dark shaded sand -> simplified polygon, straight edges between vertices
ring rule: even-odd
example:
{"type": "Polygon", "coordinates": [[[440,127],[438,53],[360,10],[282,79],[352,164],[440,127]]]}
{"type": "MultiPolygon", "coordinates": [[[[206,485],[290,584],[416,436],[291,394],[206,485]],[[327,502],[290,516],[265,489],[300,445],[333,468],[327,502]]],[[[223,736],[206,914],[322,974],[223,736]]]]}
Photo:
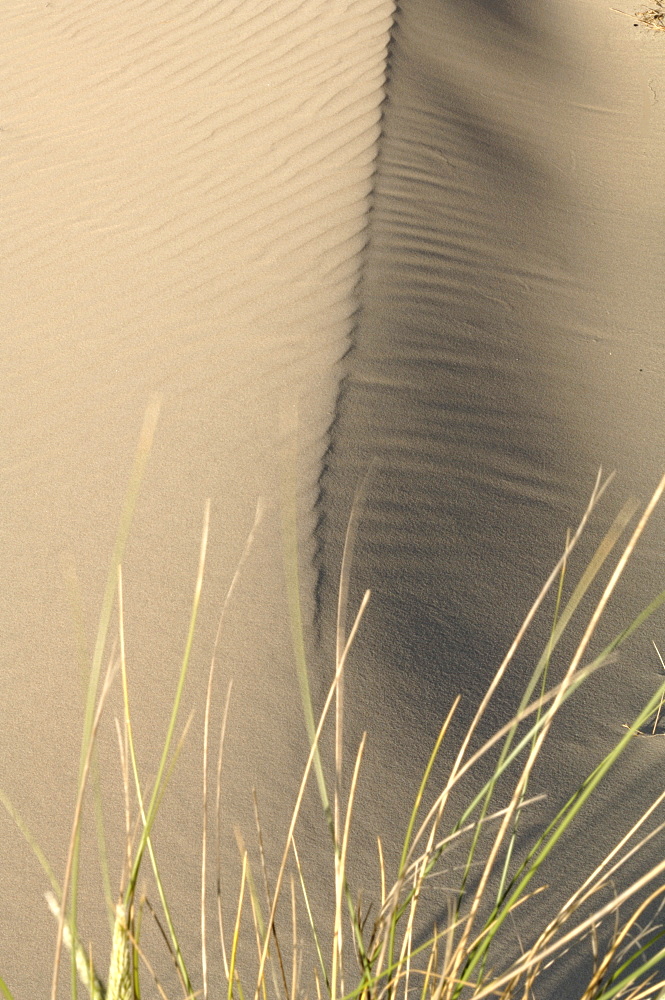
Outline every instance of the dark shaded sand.
{"type": "MultiPolygon", "coordinates": [[[[323,609],[330,607],[352,492],[374,455],[379,460],[357,546],[352,603],[371,585],[373,597],[349,673],[349,702],[372,706],[379,732],[365,774],[378,774],[357,814],[369,826],[393,819],[393,797],[384,790],[415,746],[429,746],[456,693],[463,693],[459,729],[467,722],[585,505],[599,466],[618,473],[570,570],[575,582],[596,543],[631,493],[646,502],[665,469],[663,402],[664,294],[656,274],[663,261],[664,35],[619,16],[602,3],[438,3],[414,0],[401,11],[394,37],[369,251],[361,288],[362,310],[324,477],[323,609]]],[[[652,642],[664,643],[662,612],[565,708],[531,789],[550,793],[550,813],[613,745],[663,678],[652,642]]],[[[523,918],[530,934],[532,915],[560,903],[662,787],[665,742],[636,740],[575,835],[566,839],[544,878],[553,888],[523,918]]],[[[597,650],[663,587],[663,508],[656,514],[601,624],[593,649],[597,650]]],[[[485,736],[507,720],[549,632],[546,616],[520,654],[484,727],[485,736]]],[[[573,960],[556,993],[573,996],[580,971],[573,960]]],[[[664,841],[660,834],[632,874],[661,859],[664,841]]],[[[558,680],[567,661],[561,656],[554,669],[558,680]]]]}
{"type": "MultiPolygon", "coordinates": [[[[5,276],[3,280],[2,635],[1,785],[21,810],[58,870],[63,868],[74,793],[82,707],[79,644],[92,645],[108,562],[142,413],[151,391],[164,392],[163,411],[124,566],[127,640],[140,759],[147,778],[154,773],[186,632],[204,500],[212,497],[212,536],[201,618],[183,714],[198,710],[154,836],[184,947],[197,953],[202,701],[218,611],[261,495],[270,506],[228,621],[213,723],[218,728],[225,678],[234,675],[234,703],[225,766],[227,858],[234,857],[233,823],[251,832],[251,784],[257,785],[264,822],[280,843],[306,751],[291,651],[279,537],[279,406],[300,396],[299,500],[302,586],[315,696],[320,704],[331,675],[331,618],[344,528],[355,486],[374,454],[381,459],[362,524],[353,571],[352,606],[367,585],[374,594],[348,673],[349,747],[366,726],[369,742],[352,849],[352,878],[376,884],[374,835],[381,831],[390,857],[441,716],[462,690],[461,728],[585,504],[599,464],[619,472],[576,565],[630,493],[646,499],[663,471],[662,263],[663,34],[637,27],[599,2],[404,2],[395,36],[355,351],[346,362],[376,149],[385,50],[392,6],[388,3],[114,3],[5,1],[2,12],[5,276]],[[70,593],[79,591],[81,644],[70,593]],[[336,407],[339,375],[349,375],[336,407]]],[[[659,618],[565,711],[533,786],[558,802],[614,742],[659,681],[651,640],[663,638],[659,618]]],[[[0,971],[18,997],[47,994],[55,927],[43,901],[46,880],[7,817],[2,822],[0,971]]],[[[550,871],[549,907],[562,898],[660,787],[663,744],[645,739],[636,743],[550,871]]],[[[657,514],[601,630],[610,636],[662,586],[662,514],[657,514]]],[[[120,869],[123,821],[117,749],[110,710],[98,744],[114,881],[120,869]]],[[[89,811],[81,927],[101,954],[108,944],[89,811]]],[[[323,908],[331,866],[318,853],[325,839],[313,794],[307,798],[301,842],[323,908]]],[[[501,724],[514,706],[544,626],[526,648],[486,725],[501,724]]],[[[558,995],[574,995],[576,957],[559,978],[558,995]]],[[[663,853],[660,839],[636,870],[663,853]]]]}

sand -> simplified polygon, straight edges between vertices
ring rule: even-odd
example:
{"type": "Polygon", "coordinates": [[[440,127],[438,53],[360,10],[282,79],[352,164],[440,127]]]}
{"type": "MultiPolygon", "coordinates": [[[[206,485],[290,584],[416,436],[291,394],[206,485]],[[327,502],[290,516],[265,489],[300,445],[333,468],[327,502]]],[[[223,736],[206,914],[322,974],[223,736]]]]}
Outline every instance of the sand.
{"type": "MultiPolygon", "coordinates": [[[[283,581],[280,527],[280,407],[300,409],[302,430],[297,471],[302,518],[303,585],[312,591],[316,488],[340,377],[339,360],[348,349],[376,152],[392,2],[262,2],[10,2],[2,7],[3,330],[2,397],[2,707],[0,784],[22,813],[60,874],[63,869],[74,795],[82,716],[82,662],[89,662],[109,560],[143,414],[152,392],[162,393],[162,415],[124,566],[128,653],[146,782],[155,772],[185,639],[205,500],[211,498],[210,556],[187,707],[197,707],[196,721],[171,793],[172,828],[159,832],[179,923],[190,926],[189,943],[198,940],[196,852],[200,837],[200,733],[205,683],[219,611],[261,496],[269,508],[225,633],[218,702],[232,671],[237,725],[229,744],[229,769],[239,773],[228,795],[244,801],[227,825],[251,815],[251,785],[285,780],[278,812],[299,778],[292,766],[304,750],[283,581]]],[[[1,973],[17,996],[46,995],[56,928],[42,897],[48,883],[8,818],[2,814],[1,973]]],[[[111,713],[99,749],[106,787],[120,789],[118,755],[111,713]]],[[[108,937],[101,895],[82,912],[82,926],[101,950],[108,937]]],[[[123,822],[120,810],[110,832],[113,892],[118,890],[123,822]]],[[[122,799],[108,794],[109,829],[122,799]]],[[[98,882],[94,850],[88,883],[98,882]]]]}
{"type": "MultiPolygon", "coordinates": [[[[355,559],[352,598],[371,585],[374,598],[350,668],[350,739],[371,729],[360,830],[386,826],[388,851],[440,717],[460,688],[472,705],[585,503],[599,464],[619,472],[614,493],[601,512],[598,533],[630,492],[646,497],[663,471],[662,391],[663,35],[620,15],[600,1],[403,3],[386,66],[391,2],[109,2],[4,0],[1,17],[3,205],[2,519],[0,780],[61,873],[74,797],[84,665],[89,659],[112,545],[143,412],[152,392],[162,393],[162,414],[124,565],[128,647],[143,771],[153,775],[186,634],[204,501],[213,501],[209,566],[185,709],[198,711],[155,834],[185,944],[196,950],[201,703],[218,614],[260,496],[269,507],[229,616],[218,677],[215,726],[227,678],[233,675],[235,712],[225,768],[228,842],[251,822],[250,786],[257,784],[265,822],[282,832],[306,750],[291,649],[280,540],[281,411],[299,412],[298,495],[302,594],[317,699],[330,677],[330,620],[343,534],[353,491],[373,454],[380,456],[355,559]],[[386,70],[389,96],[380,120],[386,70]]],[[[649,644],[663,626],[658,621],[564,721],[539,780],[557,800],[614,740],[657,682],[659,667],[649,644]]],[[[42,899],[46,880],[8,818],[2,822],[0,971],[17,998],[48,989],[54,924],[42,899]]],[[[643,740],[556,869],[562,889],[572,884],[643,799],[659,790],[661,746],[643,740]]],[[[662,586],[663,537],[660,515],[606,624],[609,633],[662,586]]],[[[99,747],[115,892],[122,860],[118,756],[110,713],[99,747]]],[[[82,927],[102,951],[108,938],[93,847],[86,854],[82,927]]],[[[526,655],[491,721],[504,721],[527,665],[526,655]]],[[[312,796],[302,837],[314,858],[320,837],[312,796]]],[[[370,864],[359,846],[354,870],[370,864]]],[[[95,844],[91,813],[85,839],[95,844]]]]}

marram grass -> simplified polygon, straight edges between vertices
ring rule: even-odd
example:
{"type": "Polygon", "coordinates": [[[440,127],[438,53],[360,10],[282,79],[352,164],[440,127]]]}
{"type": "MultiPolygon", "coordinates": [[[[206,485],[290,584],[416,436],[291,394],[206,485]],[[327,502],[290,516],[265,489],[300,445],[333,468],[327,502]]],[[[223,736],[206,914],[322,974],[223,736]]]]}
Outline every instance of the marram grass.
{"type": "MultiPolygon", "coordinates": [[[[634,735],[654,732],[665,694],[664,682],[616,745],[552,819],[525,847],[522,817],[539,797],[529,795],[529,781],[559,708],[665,600],[665,590],[597,656],[587,663],[587,651],[599,620],[665,487],[664,477],[619,554],[598,603],[580,628],[578,644],[559,684],[548,686],[549,663],[581,602],[636,515],[636,504],[628,504],[619,514],[568,598],[563,599],[569,557],[606,485],[599,475],[588,508],[524,621],[456,750],[448,774],[425,815],[423,806],[440,749],[449,736],[459,697],[452,702],[415,795],[396,871],[389,877],[378,840],[382,884],[373,924],[356,901],[347,874],[354,801],[366,738],[360,744],[342,805],[344,670],[370,596],[367,592],[347,633],[348,580],[362,501],[355,502],[350,518],[340,580],[334,679],[317,722],[310,699],[299,606],[293,485],[285,475],[283,504],[286,571],[297,667],[310,748],[277,873],[268,874],[262,832],[257,816],[259,876],[255,874],[249,851],[239,836],[241,883],[232,929],[224,928],[219,880],[217,898],[221,966],[228,1000],[422,1000],[543,999],[543,972],[571,946],[590,948],[592,970],[575,995],[581,1000],[634,1000],[665,996],[663,928],[650,914],[665,894],[665,858],[620,890],[613,887],[624,865],[665,828],[665,822],[646,833],[647,823],[665,800],[665,791],[646,807],[605,858],[552,917],[534,918],[518,957],[505,960],[502,945],[509,933],[513,913],[540,892],[539,871],[634,735]],[[556,610],[548,643],[529,680],[516,715],[477,750],[470,751],[474,735],[527,630],[551,588],[556,589],[556,610]],[[334,884],[330,927],[317,927],[295,837],[301,803],[313,770],[330,839],[334,884]],[[415,931],[424,889],[451,848],[462,845],[465,857],[443,927],[432,926],[425,940],[415,931]],[[334,714],[335,772],[329,786],[317,748],[329,714],[334,714]],[[476,792],[469,776],[478,762],[492,754],[492,777],[476,792]],[[305,938],[315,959],[311,970],[304,966],[305,938]],[[512,792],[499,802],[496,796],[510,778],[512,792]]],[[[0,800],[34,850],[52,886],[46,900],[58,922],[51,999],[59,995],[62,946],[70,955],[70,985],[74,1000],[80,983],[93,1000],[141,1000],[143,973],[164,1000],[169,1000],[141,944],[141,922],[147,903],[137,897],[137,880],[146,854],[153,871],[162,910],[160,921],[186,997],[208,996],[207,893],[206,879],[209,723],[218,632],[210,670],[204,722],[203,815],[200,982],[196,982],[178,941],[151,839],[152,828],[184,735],[174,742],[203,583],[210,508],[206,509],[188,636],[167,734],[150,796],[141,787],[134,746],[124,635],[121,561],[159,409],[156,402],[148,409],[107,582],[86,704],[78,790],[66,867],[61,886],[21,817],[2,792],[0,800]],[[105,986],[76,929],[80,813],[91,768],[95,737],[107,694],[116,674],[121,676],[125,726],[119,731],[127,817],[126,877],[113,916],[112,952],[105,986]],[[114,605],[118,611],[118,634],[104,679],[101,672],[114,605]]],[[[229,686],[217,759],[215,806],[219,839],[220,773],[231,691],[229,686]]],[[[261,505],[222,611],[223,616],[262,516],[261,505]]],[[[0,993],[13,1000],[9,986],[0,978],[0,993]]]]}

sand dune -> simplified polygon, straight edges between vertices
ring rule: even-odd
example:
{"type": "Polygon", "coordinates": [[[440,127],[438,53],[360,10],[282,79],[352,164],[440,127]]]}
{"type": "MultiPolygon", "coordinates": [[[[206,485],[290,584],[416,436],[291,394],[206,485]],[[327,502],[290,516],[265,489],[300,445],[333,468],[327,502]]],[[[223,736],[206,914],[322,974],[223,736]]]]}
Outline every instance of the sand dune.
{"type": "MultiPolygon", "coordinates": [[[[583,507],[599,464],[618,470],[617,487],[583,553],[631,491],[646,498],[663,469],[662,397],[663,36],[593,0],[535,5],[524,0],[404,0],[388,59],[388,99],[379,122],[393,7],[391,0],[97,1],[5,0],[2,8],[0,150],[3,166],[2,435],[0,780],[61,872],[73,801],[82,707],[81,665],[87,662],[136,437],[149,394],[163,393],[162,415],[124,566],[127,642],[144,774],[153,774],[185,637],[204,499],[212,497],[212,545],[186,706],[198,712],[155,834],[184,946],[197,949],[200,711],[218,612],[261,495],[269,505],[224,635],[214,726],[226,677],[234,675],[236,713],[226,752],[228,851],[234,853],[232,823],[251,829],[251,784],[257,784],[265,823],[281,835],[306,749],[291,652],[280,544],[280,407],[300,400],[298,479],[303,597],[317,699],[330,678],[330,630],[343,533],[354,489],[374,454],[382,463],[370,491],[354,564],[352,604],[367,585],[375,593],[349,671],[349,740],[370,728],[366,775],[360,789],[359,830],[371,836],[384,828],[389,855],[432,735],[459,689],[469,711],[583,507]],[[376,170],[370,248],[363,252],[376,170]]],[[[649,645],[663,627],[659,620],[565,719],[538,781],[556,800],[598,759],[656,685],[658,669],[649,645]]],[[[42,899],[46,880],[8,818],[3,817],[0,874],[0,972],[18,997],[47,992],[55,927],[42,899]]],[[[661,779],[661,746],[643,740],[599,801],[598,812],[556,864],[557,892],[565,892],[661,779]]],[[[604,626],[609,634],[663,584],[662,513],[604,626]]],[[[81,927],[103,951],[108,941],[89,814],[81,927]]],[[[124,828],[111,712],[99,744],[109,825],[124,828]]],[[[314,798],[307,805],[302,840],[315,862],[320,838],[314,798]]],[[[489,722],[505,721],[537,636],[489,722]]],[[[362,852],[352,860],[354,878],[375,863],[362,852]]],[[[110,847],[113,878],[121,866],[121,836],[110,847]]],[[[557,990],[574,996],[575,968],[557,990]]]]}

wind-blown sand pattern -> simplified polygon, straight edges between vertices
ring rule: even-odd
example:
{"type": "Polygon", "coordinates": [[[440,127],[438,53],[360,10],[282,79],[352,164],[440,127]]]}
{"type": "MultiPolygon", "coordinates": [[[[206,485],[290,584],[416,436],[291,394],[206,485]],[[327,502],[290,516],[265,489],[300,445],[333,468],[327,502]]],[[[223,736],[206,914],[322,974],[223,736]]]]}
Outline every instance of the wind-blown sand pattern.
{"type": "MultiPolygon", "coordinates": [[[[240,776],[232,789],[251,817],[251,785],[280,774],[296,785],[291,743],[303,744],[284,593],[279,534],[279,408],[300,399],[301,422],[299,480],[303,514],[303,560],[311,553],[317,481],[337,390],[340,358],[348,348],[376,154],[392,0],[264,0],[260,2],[79,0],[7,1],[0,12],[2,215],[3,271],[0,304],[3,356],[0,378],[2,416],[0,624],[1,782],[61,873],[71,817],[82,711],[79,653],[92,642],[110,553],[142,414],[153,390],[165,394],[161,422],[125,565],[128,647],[145,773],[153,774],[186,630],[204,500],[212,497],[211,555],[206,585],[208,597],[191,687],[191,702],[200,710],[216,619],[260,495],[270,507],[224,641],[225,677],[233,665],[238,730],[229,745],[229,764],[240,776]]],[[[1,970],[18,997],[47,994],[54,927],[43,899],[44,879],[6,816],[2,819],[1,970]]],[[[200,836],[199,741],[196,726],[170,797],[175,841],[162,838],[178,921],[196,941],[196,844],[200,836]]],[[[111,720],[99,750],[111,805],[119,777],[111,720]]],[[[83,932],[105,947],[103,903],[83,911],[83,932]]],[[[113,846],[114,878],[121,858],[113,846]]]]}
{"type": "MultiPolygon", "coordinates": [[[[234,855],[233,822],[251,837],[250,785],[257,783],[264,824],[280,840],[306,752],[293,667],[279,541],[279,406],[300,396],[301,435],[298,473],[306,614],[315,609],[313,556],[319,543],[324,574],[320,623],[327,642],[343,536],[353,491],[373,455],[383,460],[370,491],[354,564],[351,606],[367,585],[374,593],[348,673],[347,714],[350,738],[370,728],[355,818],[372,858],[350,846],[352,884],[375,883],[374,835],[381,831],[389,858],[441,718],[460,690],[466,719],[584,505],[599,463],[620,473],[595,535],[629,493],[649,495],[665,464],[663,401],[664,36],[617,14],[601,0],[404,0],[395,32],[374,206],[349,377],[338,405],[339,360],[349,345],[377,142],[391,2],[162,3],[4,0],[0,17],[3,241],[0,628],[0,779],[61,872],[74,793],[81,714],[79,651],[91,639],[136,435],[149,392],[165,392],[163,413],[124,568],[127,642],[142,769],[153,775],[185,635],[204,498],[213,499],[211,551],[188,697],[199,712],[154,833],[184,946],[196,952],[201,704],[218,610],[261,494],[271,505],[234,603],[223,642],[216,713],[232,673],[237,725],[230,726],[224,774],[226,857],[234,855]],[[333,415],[332,444],[320,503],[318,480],[333,415]]],[[[660,619],[567,709],[533,788],[559,800],[617,739],[657,684],[659,667],[649,640],[660,640],[660,619]]],[[[43,900],[44,878],[7,818],[1,821],[0,971],[19,997],[46,995],[55,928],[43,900]]],[[[636,740],[586,828],[568,842],[548,876],[559,902],[662,783],[662,741],[636,740]]],[[[664,583],[661,511],[606,618],[603,635],[613,634],[664,583]]],[[[90,849],[81,928],[102,948],[109,942],[90,849]]],[[[117,752],[110,723],[99,742],[106,801],[121,811],[117,752]]],[[[322,836],[314,793],[306,804],[300,847],[314,861],[322,836]]],[[[331,671],[330,643],[313,658],[315,694],[321,695],[331,671]]],[[[490,723],[504,723],[522,688],[508,686],[490,723]]],[[[575,963],[555,993],[575,997],[575,963]]],[[[329,885],[330,867],[313,872],[314,884],[329,885]]],[[[526,671],[541,632],[516,666],[526,671]]],[[[120,871],[120,845],[114,843],[112,873],[120,871]]],[[[224,869],[233,896],[239,879],[224,869]]]]}

